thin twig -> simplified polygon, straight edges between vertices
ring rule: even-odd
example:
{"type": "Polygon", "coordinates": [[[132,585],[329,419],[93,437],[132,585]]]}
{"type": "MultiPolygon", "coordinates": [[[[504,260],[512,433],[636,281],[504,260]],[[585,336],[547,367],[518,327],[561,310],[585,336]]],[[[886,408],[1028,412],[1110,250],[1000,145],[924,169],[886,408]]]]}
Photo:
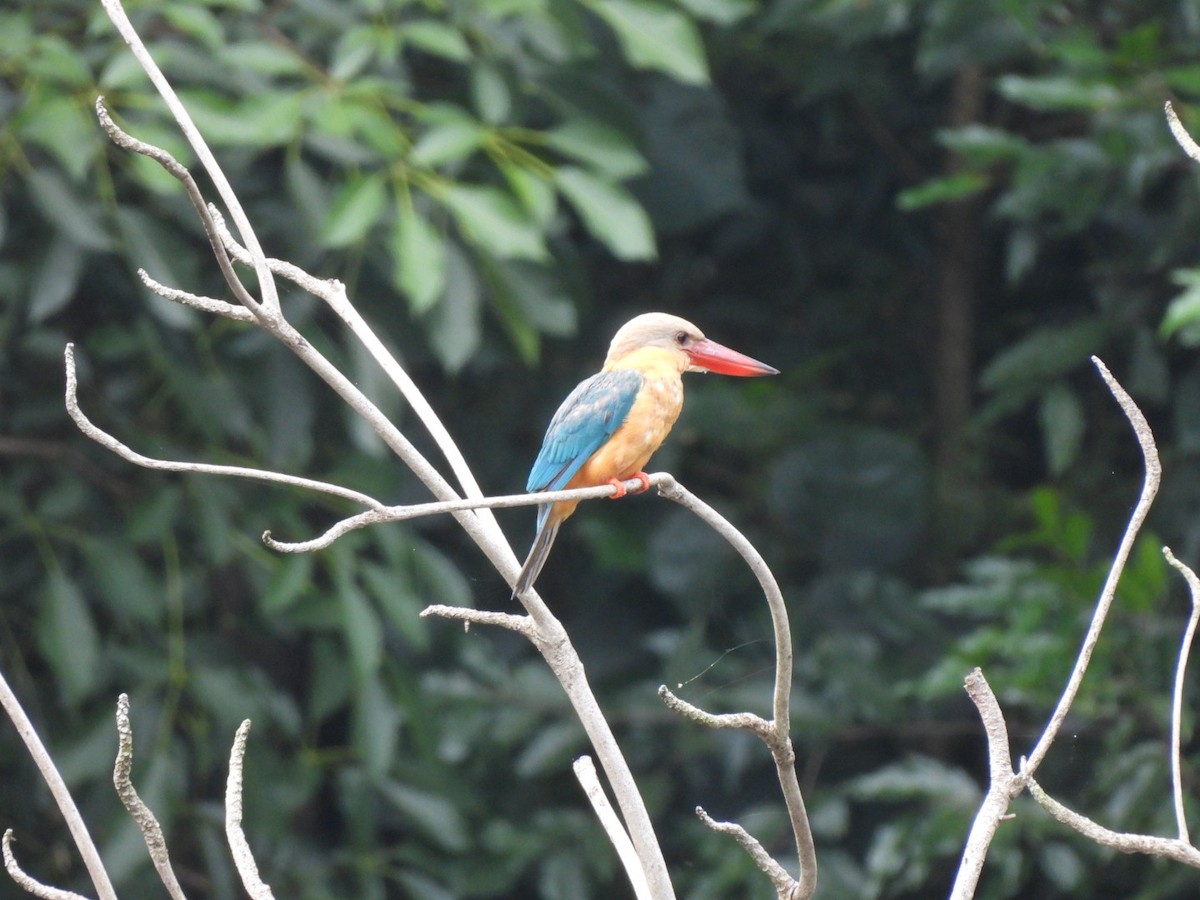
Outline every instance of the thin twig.
{"type": "Polygon", "coordinates": [[[1173,692],[1171,735],[1171,761],[1174,802],[1179,840],[1190,843],[1183,798],[1181,763],[1182,721],[1182,709],[1186,670],[1191,649],[1200,619],[1200,579],[1191,568],[1177,559],[1168,546],[1164,547],[1163,552],[1167,562],[1182,574],[1188,586],[1191,602],[1191,612],[1186,626],[1176,667],[1173,692]]]}
{"type": "Polygon", "coordinates": [[[616,850],[632,886],[637,900],[653,900],[634,847],[627,832],[614,811],[600,783],[594,763],[590,756],[585,755],[577,758],[573,764],[573,770],[602,826],[616,850]]]}
{"type": "Polygon", "coordinates": [[[771,738],[771,724],[758,715],[748,712],[720,714],[710,713],[678,697],[665,685],[660,685],[658,693],[665,706],[675,712],[705,727],[716,729],[738,729],[750,731],[758,736],[765,742],[769,742],[771,738]]]}
{"type": "Polygon", "coordinates": [[[530,617],[520,615],[462,607],[435,604],[423,609],[419,615],[423,617],[435,616],[463,622],[465,628],[471,624],[478,624],[504,628],[520,633],[532,640],[536,635],[536,630],[530,617]]]}
{"type": "Polygon", "coordinates": [[[231,215],[246,245],[250,251],[264,306],[272,313],[279,313],[279,302],[276,285],[265,260],[265,255],[238,198],[204,139],[172,87],[149,53],[127,16],[119,0],[102,0],[105,11],[170,110],[186,140],[193,149],[231,215]]]}
{"type": "Polygon", "coordinates": [[[1093,356],[1092,361],[1132,426],[1144,459],[1144,480],[1142,490],[1124,533],[1105,582],[1091,622],[1066,687],[1049,722],[1023,767],[1021,774],[1032,776],[1038,768],[1056,737],[1076,697],[1115,595],[1117,586],[1141,527],[1157,494],[1161,481],[1161,464],[1153,435],[1146,419],[1134,401],[1098,357],[1093,356]]]}
{"type": "Polygon", "coordinates": [[[1183,125],[1173,107],[1172,103],[1168,99],[1165,103],[1164,109],[1168,124],[1174,138],[1187,155],[1195,161],[1200,162],[1200,147],[1187,131],[1183,125]]]}
{"type": "Polygon", "coordinates": [[[102,860],[66,784],[20,703],[0,671],[0,704],[9,716],[35,764],[45,780],[70,831],[100,900],[117,900],[117,896],[102,860]]]}
{"type": "Polygon", "coordinates": [[[198,295],[162,284],[152,277],[143,269],[138,268],[137,274],[146,287],[163,298],[200,311],[246,323],[253,323],[257,321],[253,312],[246,307],[213,298],[198,295]]]}
{"type": "Polygon", "coordinates": [[[1095,843],[1129,854],[1135,853],[1167,858],[1195,868],[1200,868],[1200,851],[1185,841],[1148,835],[1115,832],[1068,808],[1047,794],[1037,782],[1030,777],[1028,783],[1029,791],[1035,801],[1060,822],[1072,828],[1095,843]]]}
{"type": "Polygon", "coordinates": [[[245,467],[155,459],[136,452],[91,422],[79,406],[77,396],[77,380],[73,344],[67,343],[64,353],[66,378],[65,403],[67,412],[83,434],[131,463],[145,468],[167,471],[228,476],[286,485],[320,492],[347,499],[372,508],[382,508],[383,504],[365,494],[333,484],[271,471],[245,467]]]}
{"type": "Polygon", "coordinates": [[[790,900],[801,897],[797,891],[798,883],[765,849],[759,841],[737,823],[714,820],[702,807],[696,806],[695,813],[705,825],[714,831],[732,837],[750,856],[759,869],[764,872],[775,886],[778,896],[790,900]]]}
{"type": "Polygon", "coordinates": [[[2,851],[6,871],[16,884],[28,893],[43,900],[88,900],[88,898],[74,892],[46,885],[36,880],[21,869],[16,859],[11,846],[15,839],[12,828],[5,830],[2,841],[2,851]]]}
{"type": "Polygon", "coordinates": [[[166,841],[161,826],[152,812],[139,796],[131,780],[133,753],[133,739],[129,713],[129,699],[127,694],[121,693],[118,698],[116,717],[118,737],[118,749],[113,777],[114,786],[120,799],[142,834],[152,861],[164,886],[172,900],[187,900],[173,870],[166,841]]]}
{"type": "Polygon", "coordinates": [[[232,746],[226,792],[226,834],[233,858],[244,888],[254,900],[274,900],[271,888],[261,880],[253,854],[242,828],[243,808],[243,768],[246,745],[251,722],[248,718],[239,726],[232,746]]]}

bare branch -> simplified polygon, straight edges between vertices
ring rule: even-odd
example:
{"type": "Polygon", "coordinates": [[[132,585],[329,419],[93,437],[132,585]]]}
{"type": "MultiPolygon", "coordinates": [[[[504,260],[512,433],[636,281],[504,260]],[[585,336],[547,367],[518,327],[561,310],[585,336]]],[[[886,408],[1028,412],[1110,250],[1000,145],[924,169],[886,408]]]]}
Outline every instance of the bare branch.
{"type": "Polygon", "coordinates": [[[742,729],[754,733],[768,745],[771,740],[771,724],[757,715],[749,712],[721,714],[712,714],[691,704],[675,695],[666,685],[660,685],[658,692],[660,698],[669,709],[706,727],[716,729],[742,729]]]}
{"type": "Polygon", "coordinates": [[[1164,547],[1163,552],[1167,562],[1182,574],[1188,586],[1191,600],[1191,611],[1182,641],[1177,663],[1174,682],[1171,727],[1171,760],[1173,793],[1179,840],[1190,844],[1183,798],[1182,775],[1181,771],[1182,709],[1185,678],[1189,655],[1200,619],[1200,580],[1192,569],[1177,559],[1168,547],[1164,547]]]}
{"type": "Polygon", "coordinates": [[[793,653],[789,621],[783,595],[771,570],[753,544],[726,519],[672,478],[667,477],[657,484],[659,494],[679,504],[703,520],[728,542],[742,557],[759,582],[771,614],[776,655],[773,701],[773,717],[769,723],[749,713],[713,716],[677,698],[664,686],[660,686],[659,695],[666,703],[689,717],[714,727],[745,727],[760,737],[771,751],[795,839],[801,879],[789,890],[789,896],[798,900],[813,896],[817,882],[817,861],[814,841],[795,767],[795,755],[790,733],[790,698],[793,669],[793,653]]]}
{"type": "Polygon", "coordinates": [[[257,320],[251,309],[224,301],[198,295],[164,285],[153,278],[143,269],[138,269],[137,274],[147,288],[164,298],[206,313],[217,315],[247,323],[253,323],[257,320]]]}
{"type": "Polygon", "coordinates": [[[1132,426],[1144,458],[1144,480],[1141,493],[1124,533],[1101,593],[1091,622],[1066,687],[1045,730],[1022,768],[1022,774],[1032,775],[1037,770],[1057,735],[1077,694],[1115,595],[1117,586],[1139,531],[1155,498],[1161,482],[1161,463],[1151,430],[1144,416],[1134,401],[1098,357],[1093,356],[1092,361],[1132,426]]]}
{"type": "Polygon", "coordinates": [[[637,900],[654,900],[650,890],[633,845],[628,834],[613,809],[601,785],[592,758],[585,755],[574,760],[573,769],[609,839],[615,848],[633,887],[637,900]]]}
{"type": "Polygon", "coordinates": [[[1137,853],[1167,858],[1200,869],[1200,850],[1181,840],[1145,835],[1115,832],[1068,808],[1047,794],[1036,781],[1030,778],[1028,786],[1030,793],[1037,802],[1058,821],[1070,827],[1096,843],[1129,854],[1137,853]]]}
{"type": "Polygon", "coordinates": [[[695,812],[704,824],[714,831],[732,837],[750,856],[760,870],[764,872],[774,885],[781,900],[789,900],[803,896],[797,892],[798,883],[765,849],[758,840],[737,823],[714,820],[702,807],[697,806],[695,812]]]}
{"type": "Polygon", "coordinates": [[[383,504],[367,495],[337,485],[291,475],[246,467],[162,460],[144,456],[131,449],[92,423],[78,405],[76,373],[73,344],[67,344],[64,352],[66,376],[65,404],[68,413],[83,434],[133,464],[146,468],[167,471],[228,476],[287,485],[320,492],[347,499],[374,508],[382,508],[383,504]]]}
{"type": "Polygon", "coordinates": [[[1169,127],[1174,137],[1185,153],[1195,161],[1200,162],[1200,147],[1184,127],[1173,107],[1172,103],[1168,99],[1164,108],[1169,127]]]}
{"type": "Polygon", "coordinates": [[[435,616],[463,622],[467,628],[471,623],[505,628],[522,634],[531,640],[536,640],[536,629],[530,617],[463,607],[436,604],[423,609],[420,614],[421,617],[435,616]]]}
{"type": "MultiPolygon", "coordinates": [[[[110,879],[85,823],[61,775],[17,698],[0,671],[0,704],[5,710],[47,784],[70,831],[98,894],[99,900],[118,900],[110,879]]],[[[7,866],[9,855],[7,835],[4,848],[7,866]]]]}
{"type": "Polygon", "coordinates": [[[1013,772],[1007,727],[998,701],[980,669],[976,668],[965,680],[965,687],[982,720],[987,740],[990,775],[988,792],[974,819],[950,896],[951,900],[966,900],[974,896],[990,844],[1014,795],[1014,785],[1017,780],[1013,772]]]}
{"type": "Polygon", "coordinates": [[[251,254],[263,304],[271,314],[278,314],[279,300],[275,284],[265,260],[265,256],[241,204],[207,144],[172,87],[154,61],[127,16],[119,0],[102,0],[106,12],[172,113],[182,133],[197,155],[230,213],[251,254]]]}
{"type": "Polygon", "coordinates": [[[274,900],[271,888],[261,880],[255,860],[242,828],[243,808],[243,767],[245,750],[251,722],[248,718],[242,722],[236,733],[230,756],[230,765],[226,791],[226,832],[229,845],[243,885],[253,900],[274,900]]]}
{"type": "Polygon", "coordinates": [[[120,799],[143,835],[149,854],[163,884],[172,900],[187,900],[172,868],[167,845],[160,825],[153,813],[140,798],[131,780],[133,753],[133,739],[129,713],[129,699],[127,694],[121,693],[118,698],[116,716],[118,736],[118,749],[113,777],[114,786],[120,799]]]}
{"type": "MultiPolygon", "coordinates": [[[[274,550],[289,553],[304,553],[325,548],[347,533],[368,526],[434,515],[481,509],[510,508],[539,505],[562,500],[584,500],[615,496],[618,489],[608,484],[594,487],[446,501],[399,506],[381,507],[343,519],[317,538],[302,542],[281,542],[274,539],[269,531],[263,534],[263,541],[274,550]]],[[[627,493],[642,489],[641,479],[632,478],[623,483],[627,493]]],[[[666,473],[657,473],[649,477],[653,484],[656,478],[660,483],[673,477],[666,473]]]]}
{"type": "Polygon", "coordinates": [[[2,841],[2,850],[6,871],[16,884],[28,893],[45,900],[88,900],[84,896],[74,892],[42,884],[23,871],[18,864],[12,851],[11,844],[15,841],[12,828],[5,830],[2,841]]]}

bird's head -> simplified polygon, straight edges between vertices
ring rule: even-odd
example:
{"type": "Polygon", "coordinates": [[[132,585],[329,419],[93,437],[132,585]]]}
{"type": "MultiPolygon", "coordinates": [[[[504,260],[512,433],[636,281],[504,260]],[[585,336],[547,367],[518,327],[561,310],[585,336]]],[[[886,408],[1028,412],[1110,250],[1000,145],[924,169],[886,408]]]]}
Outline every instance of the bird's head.
{"type": "Polygon", "coordinates": [[[709,371],[721,374],[746,377],[778,374],[778,370],[706,338],[695,325],[679,317],[663,313],[645,313],[634,318],[621,327],[611,342],[605,364],[606,368],[637,350],[649,347],[659,348],[680,354],[681,371],[705,372],[709,371]]]}

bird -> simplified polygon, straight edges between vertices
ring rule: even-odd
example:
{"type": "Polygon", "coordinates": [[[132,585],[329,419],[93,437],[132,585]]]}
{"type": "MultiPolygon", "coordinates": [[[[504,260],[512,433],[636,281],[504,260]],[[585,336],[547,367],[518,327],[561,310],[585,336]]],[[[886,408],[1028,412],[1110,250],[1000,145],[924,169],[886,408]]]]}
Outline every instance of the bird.
{"type": "MultiPolygon", "coordinates": [[[[683,318],[660,312],[642,313],[624,324],[614,335],[601,371],[579,383],[561,404],[551,420],[525,487],[531,493],[613,484],[613,500],[627,494],[624,482],[637,478],[641,483],[635,494],[651,487],[644,467],[671,430],[683,407],[683,372],[709,372],[746,377],[778,374],[778,370],[706,338],[699,328],[683,318]]],[[[539,505],[534,541],[515,583],[513,598],[530,590],[542,569],[562,523],[574,513],[579,501],[559,501],[539,505]]]]}

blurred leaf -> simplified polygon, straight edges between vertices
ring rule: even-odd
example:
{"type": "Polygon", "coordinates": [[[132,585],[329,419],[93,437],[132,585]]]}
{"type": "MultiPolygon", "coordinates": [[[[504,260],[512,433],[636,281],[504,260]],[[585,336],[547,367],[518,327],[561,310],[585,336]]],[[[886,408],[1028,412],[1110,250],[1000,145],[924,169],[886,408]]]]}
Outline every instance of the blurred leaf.
{"type": "Polygon", "coordinates": [[[458,810],[443,797],[419,788],[390,779],[378,785],[380,796],[404,815],[410,824],[437,842],[442,848],[457,852],[464,852],[470,844],[466,826],[458,810]]]}
{"type": "Polygon", "coordinates": [[[227,65],[235,69],[252,71],[266,76],[304,76],[309,70],[303,58],[293,48],[273,42],[255,40],[219,44],[219,58],[227,65]]]}
{"type": "Polygon", "coordinates": [[[652,227],[646,213],[632,195],[619,186],[574,167],[562,167],[557,170],[555,176],[558,187],[579,213],[588,230],[620,259],[630,261],[653,259],[657,254],[652,227]]]}
{"type": "Polygon", "coordinates": [[[701,85],[709,83],[709,75],[702,39],[694,22],[680,11],[651,0],[598,0],[592,8],[605,19],[617,34],[627,59],[633,66],[661,71],[685,83],[701,85]]]}
{"type": "Polygon", "coordinates": [[[446,23],[432,19],[407,23],[399,27],[398,31],[408,42],[426,52],[456,62],[466,62],[472,58],[471,50],[461,32],[446,23]]]}
{"type": "Polygon", "coordinates": [[[548,145],[560,152],[589,165],[616,182],[645,173],[649,167],[645,158],[628,137],[621,132],[595,119],[571,118],[561,125],[546,132],[544,136],[548,145]]]}
{"type": "Polygon", "coordinates": [[[1033,391],[1040,393],[1046,383],[1073,370],[1103,348],[1108,329],[1103,321],[1093,318],[1085,318],[1073,324],[1064,326],[1045,326],[1034,330],[996,355],[985,367],[980,377],[981,386],[989,392],[1008,392],[1023,398],[1033,391]]]}
{"type": "Polygon", "coordinates": [[[455,185],[448,188],[441,198],[454,215],[462,231],[473,244],[501,258],[515,258],[543,261],[549,258],[542,235],[510,196],[495,188],[478,186],[455,185]]]}
{"type": "Polygon", "coordinates": [[[996,80],[995,85],[998,92],[1007,99],[1038,111],[1087,110],[1099,110],[1115,106],[1120,101],[1120,93],[1112,86],[1104,82],[1086,81],[1068,76],[1031,77],[1019,75],[1004,75],[996,80]]]}
{"type": "Polygon", "coordinates": [[[93,687],[100,656],[100,641],[96,626],[79,589],[70,578],[60,571],[50,571],[46,579],[37,624],[37,645],[53,671],[65,702],[73,707],[90,694],[93,687]]]}
{"type": "Polygon", "coordinates": [[[1185,289],[1170,301],[1159,328],[1159,335],[1165,339],[1177,336],[1184,346],[1192,347],[1200,345],[1200,269],[1178,269],[1171,273],[1171,282],[1185,289]]]}
{"type": "Polygon", "coordinates": [[[208,91],[179,89],[180,96],[204,137],[213,146],[265,148],[281,146],[291,142],[297,136],[305,117],[306,97],[299,92],[283,90],[265,90],[234,101],[208,91]]]}
{"type": "Polygon", "coordinates": [[[499,124],[510,117],[512,109],[512,96],[504,76],[495,66],[479,65],[471,69],[471,89],[473,104],[481,119],[490,124],[499,124]]]}
{"type": "Polygon", "coordinates": [[[324,246],[337,248],[347,246],[363,240],[368,232],[379,223],[386,209],[388,199],[384,174],[376,174],[350,179],[334,198],[321,233],[321,241],[324,246]]]}
{"type": "Polygon", "coordinates": [[[76,182],[82,181],[99,155],[100,134],[90,111],[72,97],[60,96],[47,96],[39,92],[29,96],[19,120],[14,123],[20,137],[50,153],[76,182]]]}
{"type": "Polygon", "coordinates": [[[901,191],[897,196],[896,203],[898,208],[906,212],[913,211],[937,204],[957,201],[977,194],[989,187],[989,181],[986,176],[972,172],[965,172],[959,174],[931,179],[918,186],[901,191]]]}
{"type": "Polygon", "coordinates": [[[424,133],[415,143],[410,155],[413,162],[419,165],[430,166],[440,166],[453,162],[459,162],[468,158],[482,145],[487,136],[488,131],[473,121],[464,118],[436,124],[424,133]]]}
{"type": "Polygon", "coordinates": [[[103,251],[111,249],[113,244],[109,230],[102,222],[97,205],[91,201],[85,201],[55,172],[44,169],[37,169],[28,174],[28,183],[35,206],[52,224],[77,244],[86,249],[103,251]]]}
{"type": "Polygon", "coordinates": [[[46,247],[35,274],[35,279],[31,287],[27,315],[31,323],[39,323],[61,311],[74,294],[83,270],[84,255],[80,247],[67,237],[59,235],[46,247]]]}
{"type": "Polygon", "coordinates": [[[376,780],[384,778],[394,763],[398,746],[400,725],[403,716],[402,710],[385,689],[377,671],[359,685],[355,698],[353,726],[353,745],[364,768],[370,778],[376,780]]]}
{"type": "Polygon", "coordinates": [[[340,609],[342,633],[347,647],[356,682],[361,685],[373,677],[381,664],[383,652],[383,637],[378,616],[360,589],[347,579],[343,578],[336,591],[340,609]]]}
{"type": "Polygon", "coordinates": [[[393,283],[406,294],[413,314],[423,314],[440,300],[446,285],[446,259],[445,242],[439,231],[410,203],[400,203],[398,210],[397,222],[392,232],[393,283]]]}
{"type": "Polygon", "coordinates": [[[163,16],[172,26],[191,38],[204,45],[206,49],[215,53],[219,52],[225,41],[225,34],[220,22],[214,13],[204,6],[177,4],[165,4],[161,11],[163,16]]]}
{"type": "Polygon", "coordinates": [[[1039,408],[1039,416],[1046,448],[1047,465],[1051,474],[1057,477],[1067,470],[1077,459],[1082,443],[1085,426],[1083,406],[1074,392],[1065,384],[1060,382],[1049,388],[1043,396],[1039,408]]]}

